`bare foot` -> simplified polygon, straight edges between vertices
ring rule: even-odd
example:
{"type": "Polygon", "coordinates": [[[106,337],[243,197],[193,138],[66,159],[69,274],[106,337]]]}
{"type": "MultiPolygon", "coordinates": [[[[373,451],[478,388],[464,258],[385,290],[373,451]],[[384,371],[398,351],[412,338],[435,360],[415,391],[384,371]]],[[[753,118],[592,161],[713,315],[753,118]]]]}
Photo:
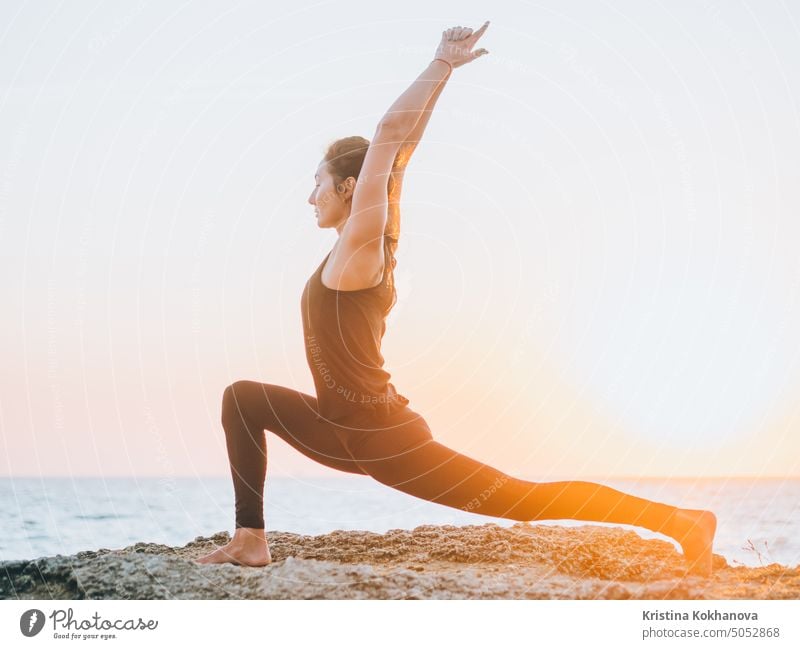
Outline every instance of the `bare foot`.
{"type": "Polygon", "coordinates": [[[253,567],[263,567],[272,561],[264,531],[247,528],[238,528],[229,543],[195,560],[199,564],[230,563],[237,565],[253,567]]]}
{"type": "Polygon", "coordinates": [[[688,573],[708,577],[712,572],[712,551],[717,522],[716,516],[712,512],[704,510],[678,509],[673,519],[675,533],[670,535],[680,543],[686,560],[688,573]]]}

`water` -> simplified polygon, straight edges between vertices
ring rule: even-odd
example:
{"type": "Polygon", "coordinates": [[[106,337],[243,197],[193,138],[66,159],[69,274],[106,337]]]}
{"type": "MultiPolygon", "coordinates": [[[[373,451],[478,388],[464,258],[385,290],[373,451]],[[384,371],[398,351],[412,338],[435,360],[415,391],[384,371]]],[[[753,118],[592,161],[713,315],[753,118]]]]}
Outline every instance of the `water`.
{"type": "MultiPolygon", "coordinates": [[[[0,560],[28,559],[102,548],[117,549],[140,541],[178,545],[225,530],[233,533],[233,492],[230,477],[164,478],[0,478],[0,560]]],[[[800,499],[800,479],[653,479],[643,480],[595,479],[601,483],[632,494],[683,507],[713,509],[719,520],[714,552],[724,555],[731,565],[758,566],[776,562],[794,568],[800,561],[798,506],[800,499]]],[[[265,493],[266,529],[313,535],[340,529],[382,532],[397,528],[409,529],[422,524],[476,525],[491,522],[510,527],[515,521],[485,517],[421,500],[386,487],[366,476],[344,475],[334,477],[314,478],[268,476],[265,493]]],[[[624,526],[645,538],[670,539],[641,528],[624,526]]],[[[561,520],[536,522],[545,525],[582,525],[586,522],[561,520]]]]}

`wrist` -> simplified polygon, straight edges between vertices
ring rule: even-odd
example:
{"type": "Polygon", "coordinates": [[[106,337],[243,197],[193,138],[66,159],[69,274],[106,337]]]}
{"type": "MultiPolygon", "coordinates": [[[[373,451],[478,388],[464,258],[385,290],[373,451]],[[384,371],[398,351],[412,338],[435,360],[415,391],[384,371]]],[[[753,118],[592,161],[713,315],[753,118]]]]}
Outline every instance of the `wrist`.
{"type": "Polygon", "coordinates": [[[448,61],[442,58],[436,57],[431,62],[431,64],[440,64],[442,68],[447,68],[448,76],[452,71],[454,66],[448,61]]]}

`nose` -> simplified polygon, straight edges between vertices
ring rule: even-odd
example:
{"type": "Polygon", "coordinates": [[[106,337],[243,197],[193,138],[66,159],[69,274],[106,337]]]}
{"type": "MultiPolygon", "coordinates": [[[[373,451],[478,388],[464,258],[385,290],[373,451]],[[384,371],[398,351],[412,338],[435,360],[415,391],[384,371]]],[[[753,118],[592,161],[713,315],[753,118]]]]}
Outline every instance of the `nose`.
{"type": "Polygon", "coordinates": [[[317,204],[315,202],[315,196],[316,190],[312,190],[311,194],[309,195],[308,200],[309,204],[313,205],[317,204]]]}

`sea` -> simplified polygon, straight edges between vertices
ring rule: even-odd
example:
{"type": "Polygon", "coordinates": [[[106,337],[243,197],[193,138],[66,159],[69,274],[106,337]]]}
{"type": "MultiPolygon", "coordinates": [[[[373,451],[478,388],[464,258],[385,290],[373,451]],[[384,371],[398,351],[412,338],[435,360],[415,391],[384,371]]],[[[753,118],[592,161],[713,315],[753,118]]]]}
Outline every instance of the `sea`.
{"type": "MultiPolygon", "coordinates": [[[[73,554],[81,550],[118,549],[140,542],[182,546],[199,537],[234,530],[234,495],[230,476],[226,477],[0,477],[0,561],[73,554]]],[[[631,494],[682,507],[710,509],[718,516],[718,526],[714,552],[723,555],[730,565],[756,567],[777,563],[794,569],[800,562],[800,478],[664,478],[606,479],[581,477],[631,494]]],[[[332,477],[268,476],[265,487],[265,529],[313,536],[337,530],[367,530],[380,533],[393,529],[411,529],[420,525],[480,525],[490,522],[509,527],[516,521],[489,517],[421,500],[378,483],[368,476],[344,474],[332,477]]],[[[534,525],[586,526],[584,520],[533,521],[534,525]]],[[[645,538],[671,539],[643,528],[621,525],[645,538]]],[[[601,526],[617,524],[592,522],[601,526]]]]}

